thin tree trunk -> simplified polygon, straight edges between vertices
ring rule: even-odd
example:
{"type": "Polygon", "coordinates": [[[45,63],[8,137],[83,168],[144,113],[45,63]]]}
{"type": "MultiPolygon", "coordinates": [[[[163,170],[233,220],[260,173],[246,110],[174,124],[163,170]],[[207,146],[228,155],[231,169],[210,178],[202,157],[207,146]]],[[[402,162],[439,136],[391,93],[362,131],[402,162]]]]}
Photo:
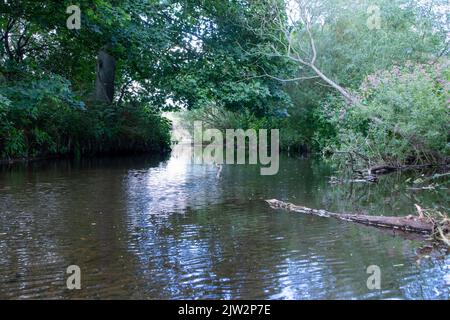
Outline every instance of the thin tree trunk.
{"type": "Polygon", "coordinates": [[[341,86],[332,80],[330,79],[324,74],[313,64],[309,65],[313,71],[323,80],[335,89],[346,99],[348,103],[353,104],[357,104],[357,100],[346,90],[341,86]]]}

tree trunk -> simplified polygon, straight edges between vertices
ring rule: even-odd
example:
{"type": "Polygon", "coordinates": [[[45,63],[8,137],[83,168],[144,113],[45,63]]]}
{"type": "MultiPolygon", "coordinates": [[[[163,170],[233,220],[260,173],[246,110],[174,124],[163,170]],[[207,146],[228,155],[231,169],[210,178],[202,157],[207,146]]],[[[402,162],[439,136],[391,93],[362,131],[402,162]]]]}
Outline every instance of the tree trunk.
{"type": "Polygon", "coordinates": [[[97,61],[96,80],[95,90],[94,97],[95,101],[109,103],[113,102],[114,95],[115,73],[116,62],[114,57],[110,55],[105,51],[101,50],[98,55],[97,61]]]}

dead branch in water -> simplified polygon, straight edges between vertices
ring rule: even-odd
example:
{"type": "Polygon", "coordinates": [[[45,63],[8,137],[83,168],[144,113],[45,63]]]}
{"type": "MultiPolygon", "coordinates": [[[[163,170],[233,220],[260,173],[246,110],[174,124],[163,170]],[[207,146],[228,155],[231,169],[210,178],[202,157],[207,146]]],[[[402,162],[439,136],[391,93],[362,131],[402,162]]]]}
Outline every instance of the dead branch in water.
{"type": "MultiPolygon", "coordinates": [[[[362,154],[358,152],[353,150],[354,151],[333,151],[333,153],[338,154],[342,154],[347,155],[348,159],[347,164],[352,173],[356,175],[355,180],[367,180],[367,182],[377,182],[377,176],[383,175],[399,171],[420,170],[432,168],[438,168],[447,170],[450,166],[449,159],[445,159],[445,161],[441,163],[413,164],[399,164],[395,165],[391,164],[387,164],[371,165],[375,161],[362,154]],[[365,163],[365,167],[361,168],[356,168],[358,163],[357,159],[361,159],[361,161],[365,163]]],[[[450,173],[446,173],[441,176],[446,176],[450,173]]]]}
{"type": "Polygon", "coordinates": [[[387,228],[404,231],[405,232],[412,232],[433,235],[443,238],[438,240],[440,240],[448,244],[448,236],[450,229],[450,220],[443,216],[440,220],[424,213],[425,210],[416,205],[416,207],[419,213],[419,216],[414,216],[410,215],[405,217],[381,216],[374,216],[358,214],[340,213],[336,213],[323,210],[319,210],[296,205],[274,199],[266,200],[266,201],[272,208],[277,209],[281,208],[289,211],[330,218],[335,218],[340,220],[353,222],[366,225],[383,228],[387,228]]]}

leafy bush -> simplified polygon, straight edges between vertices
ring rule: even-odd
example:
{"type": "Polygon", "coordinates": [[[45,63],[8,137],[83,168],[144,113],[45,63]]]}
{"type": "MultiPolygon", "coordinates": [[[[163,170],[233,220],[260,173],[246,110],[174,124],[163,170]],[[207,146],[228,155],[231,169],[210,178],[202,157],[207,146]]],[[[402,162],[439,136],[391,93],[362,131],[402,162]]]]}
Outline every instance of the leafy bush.
{"type": "Polygon", "coordinates": [[[0,86],[0,158],[21,158],[38,157],[54,155],[80,155],[85,154],[130,152],[161,151],[168,149],[170,142],[170,123],[150,106],[137,103],[130,103],[122,105],[108,105],[90,104],[86,106],[70,89],[70,82],[58,76],[52,75],[44,78],[26,81],[22,80],[16,83],[9,82],[0,86]]]}
{"type": "Polygon", "coordinates": [[[449,97],[449,74],[448,63],[440,63],[429,65],[407,63],[404,67],[395,66],[391,70],[381,71],[367,77],[356,94],[360,96],[361,106],[349,108],[341,103],[325,105],[324,112],[329,118],[331,123],[338,129],[337,141],[331,141],[329,145],[331,150],[339,150],[359,154],[362,159],[373,162],[394,165],[433,163],[442,163],[450,150],[449,139],[449,111],[448,107],[449,97]]]}

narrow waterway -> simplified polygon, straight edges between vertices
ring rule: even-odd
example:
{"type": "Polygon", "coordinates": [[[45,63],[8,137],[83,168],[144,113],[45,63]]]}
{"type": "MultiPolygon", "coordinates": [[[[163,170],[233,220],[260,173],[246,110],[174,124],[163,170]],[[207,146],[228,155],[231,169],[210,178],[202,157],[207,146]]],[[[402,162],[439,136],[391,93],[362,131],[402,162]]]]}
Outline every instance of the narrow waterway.
{"type": "Polygon", "coordinates": [[[420,298],[449,299],[450,256],[427,249],[420,239],[411,240],[372,228],[319,217],[307,216],[269,209],[263,199],[276,198],[315,208],[324,208],[338,212],[355,211],[373,214],[391,214],[406,215],[414,212],[414,202],[430,207],[439,204],[448,207],[447,191],[411,191],[405,187],[407,176],[394,174],[382,178],[379,184],[329,185],[328,178],[333,172],[322,160],[281,157],[279,174],[272,176],[261,176],[258,165],[226,165],[217,177],[217,166],[191,164],[188,145],[179,144],[168,159],[146,157],[108,158],[74,161],[37,162],[29,166],[4,167],[0,173],[0,298],[96,298],[185,299],[224,298],[267,299],[420,298]],[[82,289],[69,291],[66,287],[66,267],[74,264],[80,266],[82,274],[82,289]],[[371,264],[381,268],[381,290],[369,290],[366,283],[369,276],[366,271],[371,264]]]}

